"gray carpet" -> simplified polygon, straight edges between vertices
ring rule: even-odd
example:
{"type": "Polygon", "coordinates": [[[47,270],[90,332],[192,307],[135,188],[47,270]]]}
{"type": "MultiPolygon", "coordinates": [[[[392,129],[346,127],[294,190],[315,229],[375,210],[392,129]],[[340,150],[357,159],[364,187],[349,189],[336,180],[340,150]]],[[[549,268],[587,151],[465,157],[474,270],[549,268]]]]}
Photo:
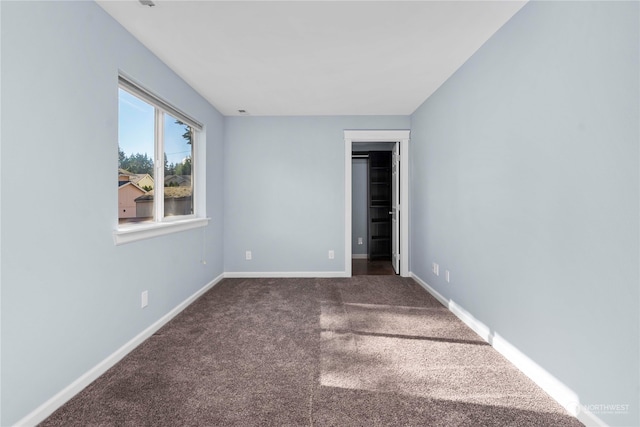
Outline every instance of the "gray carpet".
{"type": "Polygon", "coordinates": [[[577,421],[412,280],[393,276],[361,276],[348,279],[225,279],[41,424],[45,426],[183,426],[372,426],[581,426],[577,421]]]}

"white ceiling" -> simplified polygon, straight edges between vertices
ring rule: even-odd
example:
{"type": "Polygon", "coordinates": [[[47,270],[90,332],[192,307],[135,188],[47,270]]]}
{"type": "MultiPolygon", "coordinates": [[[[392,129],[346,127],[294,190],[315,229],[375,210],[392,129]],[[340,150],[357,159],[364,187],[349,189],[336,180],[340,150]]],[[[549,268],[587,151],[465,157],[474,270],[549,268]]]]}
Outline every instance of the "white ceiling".
{"type": "Polygon", "coordinates": [[[115,1],[100,0],[96,2],[221,112],[225,115],[239,115],[238,110],[243,108],[251,115],[409,115],[448,78],[489,38],[524,5],[526,1],[262,1],[211,1],[155,0],[155,7],[142,6],[137,0],[115,1]]]}

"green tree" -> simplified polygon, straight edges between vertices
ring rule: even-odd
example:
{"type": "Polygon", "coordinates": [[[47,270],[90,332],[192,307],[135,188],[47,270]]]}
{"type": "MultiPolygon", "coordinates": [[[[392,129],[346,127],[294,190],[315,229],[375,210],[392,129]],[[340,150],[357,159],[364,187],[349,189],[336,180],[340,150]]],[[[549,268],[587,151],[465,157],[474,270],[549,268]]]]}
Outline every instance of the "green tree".
{"type": "Polygon", "coordinates": [[[192,144],[192,140],[193,134],[191,127],[187,125],[179,120],[176,120],[175,123],[181,125],[185,126],[185,131],[182,135],[182,137],[186,140],[187,144],[191,145],[192,144]]]}
{"type": "Polygon", "coordinates": [[[153,159],[149,157],[146,153],[142,154],[137,152],[136,154],[132,154],[129,158],[129,167],[127,170],[130,172],[138,174],[149,174],[153,176],[153,159]]]}
{"type": "Polygon", "coordinates": [[[192,162],[190,157],[188,157],[181,163],[176,165],[175,170],[175,174],[178,175],[191,175],[192,166],[192,162]]]}
{"type": "Polygon", "coordinates": [[[148,174],[153,176],[153,159],[146,154],[137,153],[127,156],[123,150],[119,148],[119,168],[135,174],[148,174]]]}
{"type": "Polygon", "coordinates": [[[174,163],[168,163],[168,159],[165,151],[164,156],[164,163],[165,177],[170,175],[174,175],[176,166],[174,163]]]}
{"type": "Polygon", "coordinates": [[[121,169],[126,169],[125,164],[125,163],[127,159],[126,153],[122,150],[120,146],[119,147],[119,160],[118,167],[121,169]]]}

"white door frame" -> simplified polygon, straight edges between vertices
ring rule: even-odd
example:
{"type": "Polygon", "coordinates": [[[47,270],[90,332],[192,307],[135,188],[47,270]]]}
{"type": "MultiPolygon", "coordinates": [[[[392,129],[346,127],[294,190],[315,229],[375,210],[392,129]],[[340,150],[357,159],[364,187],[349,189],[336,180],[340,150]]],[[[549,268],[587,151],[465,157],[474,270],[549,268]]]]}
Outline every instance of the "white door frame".
{"type": "Polygon", "coordinates": [[[410,130],[344,130],[345,148],[345,277],[351,277],[352,245],[352,142],[396,142],[401,144],[400,149],[401,161],[400,188],[400,275],[408,278],[410,274],[409,267],[409,160],[409,152],[410,130]]]}

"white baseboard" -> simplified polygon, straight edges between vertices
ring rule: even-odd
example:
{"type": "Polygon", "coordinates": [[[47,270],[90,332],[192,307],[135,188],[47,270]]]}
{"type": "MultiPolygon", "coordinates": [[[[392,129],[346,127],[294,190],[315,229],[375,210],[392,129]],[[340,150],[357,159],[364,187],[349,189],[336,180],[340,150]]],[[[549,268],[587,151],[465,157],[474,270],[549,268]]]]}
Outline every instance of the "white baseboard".
{"type": "Polygon", "coordinates": [[[224,272],[224,278],[337,278],[348,277],[345,271],[336,271],[314,272],[301,272],[224,272]]]}
{"type": "Polygon", "coordinates": [[[352,259],[368,259],[368,254],[352,254],[352,259]]]}
{"type": "Polygon", "coordinates": [[[577,417],[579,421],[583,423],[586,427],[610,427],[606,423],[597,416],[581,405],[577,409],[578,413],[577,417]]]}
{"type": "Polygon", "coordinates": [[[17,426],[34,426],[43,421],[56,410],[113,366],[192,303],[224,278],[224,274],[221,274],[185,300],[173,309],[98,364],[30,413],[15,424],[17,426]]]}
{"type": "Polygon", "coordinates": [[[568,387],[527,356],[505,339],[496,333],[491,331],[491,328],[480,321],[462,307],[455,302],[447,299],[414,273],[411,273],[411,277],[469,327],[509,361],[548,394],[552,398],[567,410],[569,414],[577,418],[587,426],[606,427],[605,423],[581,405],[578,395],[568,387]]]}

